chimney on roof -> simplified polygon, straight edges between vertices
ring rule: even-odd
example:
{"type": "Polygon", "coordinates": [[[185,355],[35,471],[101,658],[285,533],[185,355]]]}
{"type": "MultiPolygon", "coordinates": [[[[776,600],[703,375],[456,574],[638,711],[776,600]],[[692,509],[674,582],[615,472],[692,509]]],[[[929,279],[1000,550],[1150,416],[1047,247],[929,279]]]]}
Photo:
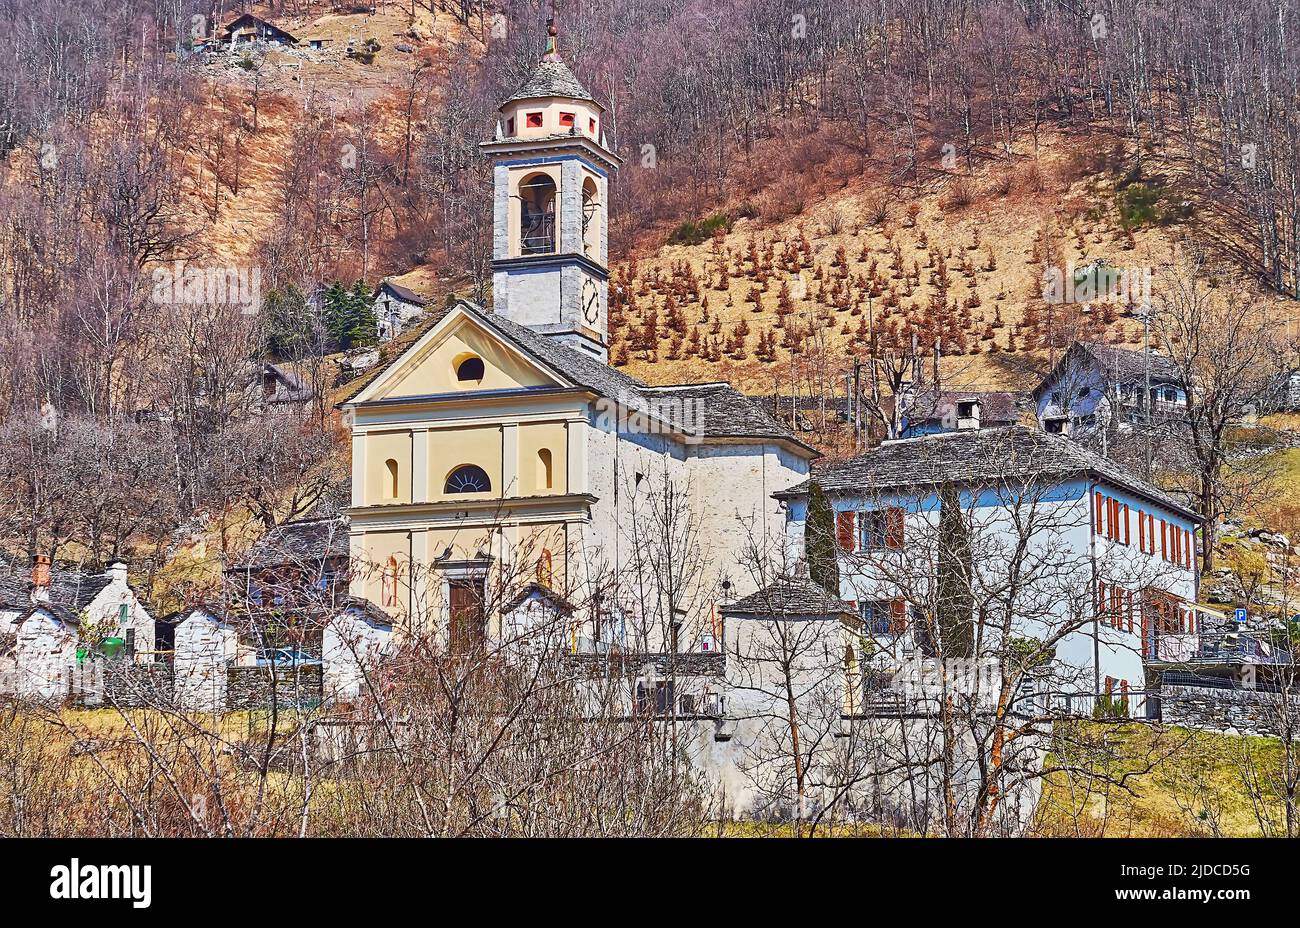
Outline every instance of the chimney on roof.
{"type": "Polygon", "coordinates": [[[978,430],[981,425],[981,403],[977,400],[960,400],[955,404],[956,416],[956,426],[958,430],[978,430]]]}
{"type": "Polygon", "coordinates": [[[37,555],[33,556],[31,575],[31,598],[33,602],[49,602],[49,590],[51,579],[51,561],[48,555],[37,555]]]}
{"type": "Polygon", "coordinates": [[[120,561],[116,561],[109,566],[107,571],[107,575],[112,582],[117,582],[126,583],[128,570],[127,565],[120,561]]]}

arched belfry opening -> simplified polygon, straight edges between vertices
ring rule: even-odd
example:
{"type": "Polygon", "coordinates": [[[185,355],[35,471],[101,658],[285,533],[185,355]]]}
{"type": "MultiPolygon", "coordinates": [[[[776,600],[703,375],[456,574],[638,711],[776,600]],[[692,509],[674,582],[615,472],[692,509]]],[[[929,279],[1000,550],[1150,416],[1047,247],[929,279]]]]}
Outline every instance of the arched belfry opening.
{"type": "Polygon", "coordinates": [[[582,235],[585,255],[594,260],[599,260],[600,224],[601,216],[600,212],[599,193],[595,180],[588,176],[584,181],[582,189],[582,235]]]}
{"type": "Polygon", "coordinates": [[[551,254],[555,252],[556,240],[556,187],[554,182],[547,174],[535,174],[524,179],[519,186],[520,210],[520,233],[521,255],[551,254]]]}

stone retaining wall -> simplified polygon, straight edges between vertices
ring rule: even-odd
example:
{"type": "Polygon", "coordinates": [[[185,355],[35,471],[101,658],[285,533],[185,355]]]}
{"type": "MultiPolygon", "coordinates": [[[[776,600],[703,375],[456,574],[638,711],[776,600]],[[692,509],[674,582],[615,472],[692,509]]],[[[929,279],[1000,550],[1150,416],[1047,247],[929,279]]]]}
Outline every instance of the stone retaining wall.
{"type": "Polygon", "coordinates": [[[290,670],[284,669],[277,671],[273,689],[272,677],[269,668],[229,666],[226,671],[225,707],[229,710],[258,710],[271,708],[273,692],[279,708],[314,708],[322,703],[322,668],[318,664],[290,670]]]}
{"type": "MultiPolygon", "coordinates": [[[[1280,695],[1256,690],[1215,688],[1184,685],[1165,685],[1160,689],[1161,719],[1165,724],[1238,734],[1278,737],[1277,718],[1281,710],[1280,695]]],[[[1300,714],[1300,701],[1292,697],[1293,712],[1300,714]]]]}

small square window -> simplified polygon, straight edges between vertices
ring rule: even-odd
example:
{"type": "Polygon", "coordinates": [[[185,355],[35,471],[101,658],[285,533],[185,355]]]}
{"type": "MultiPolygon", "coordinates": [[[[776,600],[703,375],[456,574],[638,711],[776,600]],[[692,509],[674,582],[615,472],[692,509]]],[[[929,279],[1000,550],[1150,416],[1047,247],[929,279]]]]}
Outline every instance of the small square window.
{"type": "Polygon", "coordinates": [[[570,112],[560,112],[560,126],[563,128],[571,128],[575,126],[575,114],[570,112]]]}
{"type": "Polygon", "coordinates": [[[543,125],[543,115],[540,111],[526,114],[526,126],[529,128],[541,128],[543,125]]]}

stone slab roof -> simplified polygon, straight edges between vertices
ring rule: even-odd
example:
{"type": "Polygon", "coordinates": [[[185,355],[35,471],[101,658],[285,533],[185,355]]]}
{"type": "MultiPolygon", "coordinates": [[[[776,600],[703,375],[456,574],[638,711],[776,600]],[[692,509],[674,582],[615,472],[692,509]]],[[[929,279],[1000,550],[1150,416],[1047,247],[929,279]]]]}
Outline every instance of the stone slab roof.
{"type": "MultiPolygon", "coordinates": [[[[1081,365],[1095,365],[1109,381],[1118,384],[1134,383],[1146,380],[1146,353],[1141,350],[1129,349],[1097,342],[1079,342],[1073,343],[1053,369],[1034,390],[1034,395],[1039,396],[1054,381],[1066,372],[1081,365]]],[[[1153,381],[1163,383],[1181,380],[1181,373],[1177,366],[1170,358],[1152,351],[1150,355],[1150,370],[1153,381]]]]}
{"type": "Polygon", "coordinates": [[[349,519],[338,515],[329,517],[298,520],[276,526],[251,547],[231,568],[235,570],[263,570],[277,567],[318,565],[327,560],[349,557],[349,519]]]}
{"type": "Polygon", "coordinates": [[[406,286],[396,283],[391,280],[385,280],[380,287],[381,292],[386,289],[403,302],[421,306],[427,305],[428,297],[406,286]]]}
{"type": "MultiPolygon", "coordinates": [[[[1076,476],[1095,477],[1139,495],[1199,522],[1201,518],[1178,500],[1115,463],[1065,437],[1020,426],[951,432],[889,442],[857,456],[814,463],[811,480],[816,480],[829,495],[843,495],[941,485],[947,483],[987,485],[1010,479],[1041,477],[1065,479],[1076,476]]],[[[811,481],[807,480],[790,489],[773,494],[777,499],[805,496],[811,481]]]]}
{"type": "MultiPolygon", "coordinates": [[[[48,605],[53,613],[63,620],[75,623],[80,612],[90,604],[112,580],[107,573],[85,572],[80,566],[63,562],[56,562],[51,565],[51,578],[48,605]]],[[[0,555],[0,610],[13,610],[26,611],[34,607],[31,598],[31,566],[25,559],[9,555],[0,555]]]]}
{"type": "MultiPolygon", "coordinates": [[[[631,407],[668,413],[670,420],[687,432],[718,438],[768,438],[793,443],[815,455],[816,451],[797,437],[756,402],[723,382],[674,386],[650,386],[589,355],[568,346],[556,339],[463,300],[455,305],[509,342],[514,344],[564,380],[631,407]],[[701,399],[703,413],[702,422],[695,422],[694,407],[681,419],[670,418],[674,403],[662,402],[670,399],[701,399]]],[[[408,347],[441,322],[455,306],[432,312],[418,327],[403,336],[403,351],[394,352],[390,359],[367,374],[363,382],[348,388],[348,395],[356,396],[400,359],[408,347]]]]}
{"type": "Polygon", "coordinates": [[[525,82],[506,102],[508,103],[526,99],[560,97],[596,102],[581,84],[562,60],[548,59],[540,62],[525,82]]]}
{"type": "Polygon", "coordinates": [[[568,615],[575,611],[575,607],[565,598],[548,587],[536,581],[532,581],[525,585],[503,605],[502,612],[511,612],[517,608],[534,595],[560,613],[568,615]]]}
{"type": "Polygon", "coordinates": [[[830,617],[855,614],[853,606],[831,594],[819,584],[808,577],[782,577],[778,578],[768,586],[725,606],[719,607],[722,614],[740,617],[787,618],[830,617]]]}

